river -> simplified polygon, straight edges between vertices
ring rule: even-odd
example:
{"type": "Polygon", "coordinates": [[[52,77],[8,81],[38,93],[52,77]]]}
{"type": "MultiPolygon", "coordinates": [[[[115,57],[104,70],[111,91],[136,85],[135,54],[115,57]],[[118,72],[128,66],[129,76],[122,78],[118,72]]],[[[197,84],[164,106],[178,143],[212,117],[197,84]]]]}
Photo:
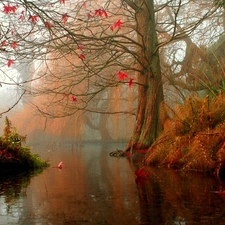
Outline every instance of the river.
{"type": "Polygon", "coordinates": [[[49,160],[51,166],[39,174],[22,174],[1,179],[0,186],[0,225],[39,225],[76,224],[81,225],[85,224],[96,225],[101,225],[105,224],[114,225],[139,225],[143,224],[158,225],[186,225],[193,224],[216,225],[225,224],[225,194],[220,194],[216,192],[225,190],[225,183],[211,176],[194,173],[186,173],[159,168],[146,167],[146,171],[150,172],[148,180],[142,180],[137,183],[134,171],[142,167],[142,163],[134,163],[125,158],[110,157],[109,153],[117,148],[122,150],[125,146],[125,143],[110,143],[106,144],[98,143],[85,143],[81,146],[64,145],[34,146],[31,150],[40,155],[42,159],[49,160]],[[62,160],[64,165],[62,169],[55,168],[62,160]]]}

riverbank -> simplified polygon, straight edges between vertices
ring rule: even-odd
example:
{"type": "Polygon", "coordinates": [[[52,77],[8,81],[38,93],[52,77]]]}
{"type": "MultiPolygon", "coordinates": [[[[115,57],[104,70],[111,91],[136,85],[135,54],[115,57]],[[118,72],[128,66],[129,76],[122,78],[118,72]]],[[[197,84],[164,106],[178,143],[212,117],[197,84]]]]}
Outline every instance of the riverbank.
{"type": "Polygon", "coordinates": [[[37,169],[42,169],[48,167],[49,165],[47,161],[43,161],[37,154],[33,154],[31,153],[31,149],[27,146],[23,146],[22,143],[26,143],[26,134],[25,136],[19,135],[15,127],[13,127],[9,119],[6,116],[5,123],[5,127],[3,131],[3,135],[1,136],[0,137],[0,174],[4,173],[9,172],[27,171],[37,169]]]}

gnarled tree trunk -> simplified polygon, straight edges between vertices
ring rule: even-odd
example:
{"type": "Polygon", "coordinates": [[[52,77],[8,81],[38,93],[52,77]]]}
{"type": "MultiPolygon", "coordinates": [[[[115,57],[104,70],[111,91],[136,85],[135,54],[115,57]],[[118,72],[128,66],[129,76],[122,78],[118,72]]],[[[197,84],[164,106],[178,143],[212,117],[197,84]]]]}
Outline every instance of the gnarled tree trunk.
{"type": "Polygon", "coordinates": [[[156,139],[158,135],[160,130],[159,123],[159,108],[160,104],[163,100],[163,96],[162,77],[160,67],[160,63],[159,54],[157,48],[157,37],[155,21],[154,4],[154,0],[137,0],[135,9],[136,11],[137,33],[138,41],[142,47],[138,50],[139,54],[139,70],[141,71],[138,76],[138,82],[141,84],[138,91],[138,105],[136,119],[136,123],[133,135],[130,141],[127,146],[126,150],[148,148],[156,139]]]}

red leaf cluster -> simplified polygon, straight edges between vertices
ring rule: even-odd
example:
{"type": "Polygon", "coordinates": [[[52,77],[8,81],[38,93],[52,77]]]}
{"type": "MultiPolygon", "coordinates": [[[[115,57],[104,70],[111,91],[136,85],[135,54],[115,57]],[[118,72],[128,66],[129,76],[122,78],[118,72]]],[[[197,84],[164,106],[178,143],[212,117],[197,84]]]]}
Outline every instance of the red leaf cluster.
{"type": "Polygon", "coordinates": [[[38,16],[36,15],[30,15],[28,21],[29,19],[32,23],[36,23],[38,20],[38,16]]]}
{"type": "Polygon", "coordinates": [[[3,12],[7,14],[10,13],[15,13],[18,7],[19,6],[12,6],[9,4],[6,6],[7,5],[3,6],[3,12]]]}
{"type": "Polygon", "coordinates": [[[101,17],[104,16],[107,18],[108,16],[107,12],[103,9],[100,8],[100,9],[95,10],[94,16],[95,15],[96,17],[96,15],[101,17]]]}
{"type": "MultiPolygon", "coordinates": [[[[123,81],[128,78],[128,77],[127,73],[122,71],[118,71],[117,74],[117,75],[119,79],[119,80],[123,80],[123,81]]],[[[135,79],[131,78],[130,79],[128,84],[130,88],[131,86],[132,88],[133,82],[133,80],[135,79]]]]}
{"type": "Polygon", "coordinates": [[[119,80],[124,80],[129,77],[128,76],[126,73],[127,72],[119,71],[117,73],[119,80]]]}
{"type": "Polygon", "coordinates": [[[120,18],[119,20],[110,26],[110,28],[112,31],[116,28],[121,29],[121,25],[124,23],[121,21],[120,22],[120,18]]]}

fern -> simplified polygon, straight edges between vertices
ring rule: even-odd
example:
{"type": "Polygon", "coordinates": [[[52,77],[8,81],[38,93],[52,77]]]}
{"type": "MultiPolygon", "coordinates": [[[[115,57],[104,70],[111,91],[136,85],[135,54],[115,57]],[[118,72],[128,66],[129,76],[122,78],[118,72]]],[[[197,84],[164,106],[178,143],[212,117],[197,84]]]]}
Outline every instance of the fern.
{"type": "Polygon", "coordinates": [[[163,133],[149,149],[149,151],[146,156],[145,161],[148,164],[155,164],[170,167],[174,167],[186,170],[212,171],[221,166],[225,166],[225,97],[222,91],[217,97],[211,97],[207,96],[203,99],[193,96],[189,97],[184,103],[183,105],[178,105],[174,110],[174,126],[168,131],[163,133]]]}

